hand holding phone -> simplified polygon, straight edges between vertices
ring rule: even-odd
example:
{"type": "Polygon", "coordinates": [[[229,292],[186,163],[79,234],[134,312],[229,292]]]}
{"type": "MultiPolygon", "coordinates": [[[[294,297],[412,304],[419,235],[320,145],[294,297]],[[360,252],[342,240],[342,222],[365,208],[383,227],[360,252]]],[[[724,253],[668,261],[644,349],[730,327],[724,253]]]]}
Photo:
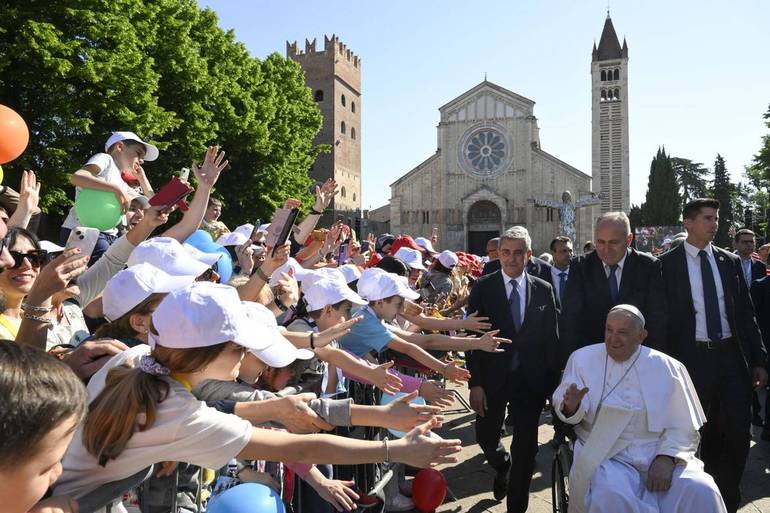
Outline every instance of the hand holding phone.
{"type": "Polygon", "coordinates": [[[78,226],[72,229],[69,236],[65,247],[68,249],[79,248],[81,256],[91,256],[99,237],[99,230],[95,228],[83,227],[78,226]]]}
{"type": "Polygon", "coordinates": [[[189,168],[183,167],[180,172],[179,177],[181,181],[185,182],[189,182],[189,178],[190,170],[189,168]]]}
{"type": "Polygon", "coordinates": [[[174,177],[154,195],[150,198],[149,202],[151,206],[158,206],[163,207],[166,209],[170,208],[177,204],[194,190],[191,188],[178,177],[174,177]]]}
{"type": "Polygon", "coordinates": [[[288,238],[300,210],[296,208],[288,209],[281,208],[276,210],[272,219],[270,225],[266,239],[266,247],[272,247],[272,256],[274,256],[277,249],[285,244],[288,238]]]}

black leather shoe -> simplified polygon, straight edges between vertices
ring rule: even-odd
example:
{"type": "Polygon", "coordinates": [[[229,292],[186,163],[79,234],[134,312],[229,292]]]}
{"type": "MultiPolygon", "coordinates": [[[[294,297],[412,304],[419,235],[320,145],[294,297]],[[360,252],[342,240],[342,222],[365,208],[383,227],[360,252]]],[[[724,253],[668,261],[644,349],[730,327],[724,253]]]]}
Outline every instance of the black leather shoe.
{"type": "Polygon", "coordinates": [[[493,495],[495,500],[500,501],[506,497],[508,490],[509,473],[510,465],[508,465],[496,472],[496,476],[494,480],[493,487],[493,495]]]}

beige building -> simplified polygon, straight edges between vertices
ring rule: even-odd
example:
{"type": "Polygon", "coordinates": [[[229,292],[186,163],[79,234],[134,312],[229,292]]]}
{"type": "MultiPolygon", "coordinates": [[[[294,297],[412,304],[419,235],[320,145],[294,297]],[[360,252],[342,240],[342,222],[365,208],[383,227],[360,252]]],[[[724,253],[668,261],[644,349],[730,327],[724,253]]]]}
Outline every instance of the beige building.
{"type": "MultiPolygon", "coordinates": [[[[332,176],[340,186],[340,192],[335,198],[331,207],[335,217],[340,215],[350,224],[360,215],[361,205],[361,59],[343,44],[336,35],[325,37],[323,50],[317,50],[316,40],[305,40],[304,50],[299,48],[297,42],[286,42],[286,55],[300,64],[305,73],[306,85],[312,90],[314,98],[323,116],[323,127],[314,140],[314,144],[328,144],[332,152],[320,154],[310,170],[311,178],[321,183],[332,176]]],[[[323,221],[328,224],[329,219],[323,221]]]]}
{"type": "MultiPolygon", "coordinates": [[[[541,149],[538,123],[534,113],[535,102],[486,80],[439,108],[440,120],[437,130],[438,149],[434,154],[391,184],[390,219],[392,234],[408,233],[414,236],[430,236],[433,227],[438,227],[440,248],[464,249],[483,256],[486,241],[514,224],[527,227],[533,239],[533,248],[536,253],[546,251],[552,238],[559,235],[559,215],[556,209],[535,206],[534,200],[560,201],[564,191],[571,191],[574,201],[591,196],[591,177],[541,149]]],[[[575,225],[579,242],[591,238],[591,207],[579,209],[575,225]]]]}
{"type": "Polygon", "coordinates": [[[591,71],[592,85],[592,173],[594,190],[601,198],[600,212],[621,210],[628,213],[630,208],[629,157],[628,88],[628,49],[625,38],[621,47],[608,12],[598,47],[594,44],[592,55],[591,71]]]}

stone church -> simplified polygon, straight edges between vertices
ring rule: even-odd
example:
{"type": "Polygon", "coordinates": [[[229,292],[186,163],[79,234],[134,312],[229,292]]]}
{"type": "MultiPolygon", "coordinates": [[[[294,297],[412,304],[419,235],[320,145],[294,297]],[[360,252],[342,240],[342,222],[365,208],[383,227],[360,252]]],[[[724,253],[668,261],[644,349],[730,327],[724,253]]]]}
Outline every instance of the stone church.
{"type": "Polygon", "coordinates": [[[592,197],[592,190],[602,193],[600,206],[579,208],[575,223],[577,253],[585,240],[591,240],[593,218],[604,210],[628,210],[628,178],[627,45],[621,48],[608,15],[598,49],[594,44],[591,69],[593,105],[593,169],[590,175],[564,162],[541,147],[538,122],[534,110],[535,102],[501,86],[486,80],[439,108],[440,120],[437,129],[438,148],[434,154],[391,184],[390,215],[391,232],[429,237],[432,229],[437,227],[441,247],[467,250],[482,256],[487,241],[513,225],[524,225],[531,233],[535,254],[548,250],[549,241],[559,234],[559,212],[556,208],[535,206],[535,202],[560,203],[564,191],[570,191],[574,201],[592,197]]]}

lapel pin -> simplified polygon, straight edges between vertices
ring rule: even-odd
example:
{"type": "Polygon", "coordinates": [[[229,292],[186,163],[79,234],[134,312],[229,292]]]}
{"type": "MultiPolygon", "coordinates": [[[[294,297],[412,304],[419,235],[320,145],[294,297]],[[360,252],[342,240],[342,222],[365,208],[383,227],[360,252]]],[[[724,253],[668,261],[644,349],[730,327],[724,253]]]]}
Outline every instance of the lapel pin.
{"type": "Polygon", "coordinates": [[[538,307],[539,311],[544,311],[544,310],[546,307],[546,305],[542,305],[538,307]]]}
{"type": "Polygon", "coordinates": [[[724,260],[724,256],[720,255],[719,258],[719,259],[722,263],[724,260]]]}

